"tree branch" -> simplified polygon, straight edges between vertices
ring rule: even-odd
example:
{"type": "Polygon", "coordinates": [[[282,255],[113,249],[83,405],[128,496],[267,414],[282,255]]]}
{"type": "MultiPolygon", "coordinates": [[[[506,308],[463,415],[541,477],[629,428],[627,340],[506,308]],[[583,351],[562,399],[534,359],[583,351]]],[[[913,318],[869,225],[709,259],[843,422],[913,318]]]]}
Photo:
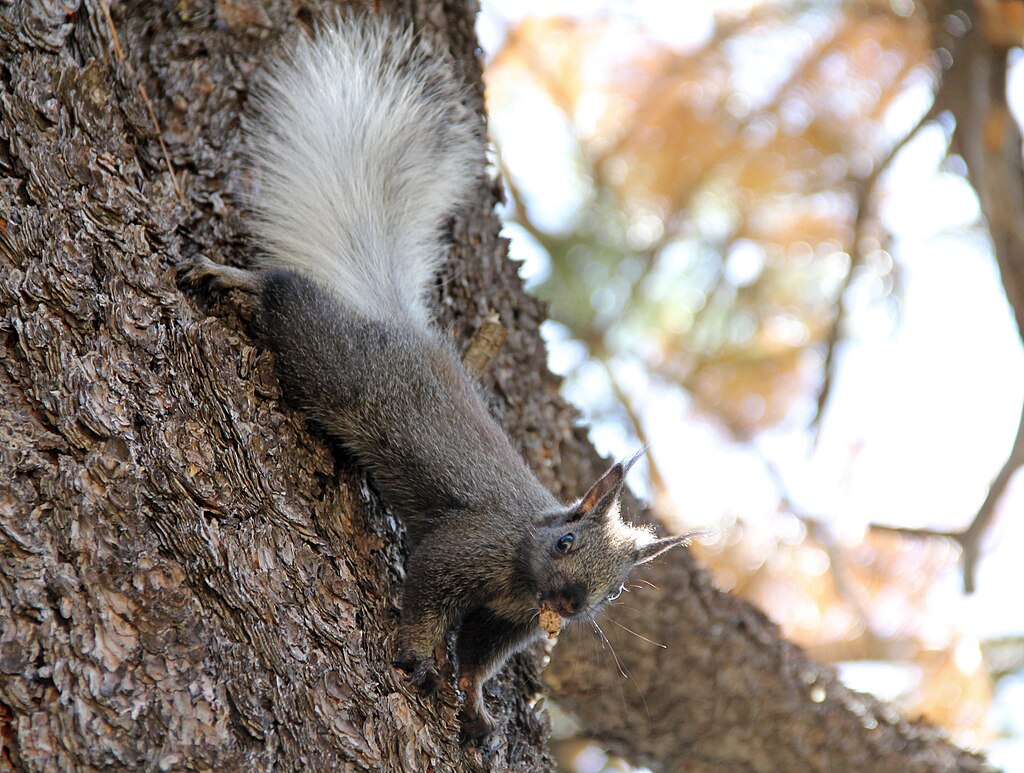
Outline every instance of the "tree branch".
{"type": "MultiPolygon", "coordinates": [[[[979,10],[973,3],[958,1],[933,9],[935,36],[947,35],[940,23],[944,13],[954,9],[970,22],[964,36],[954,42],[955,56],[937,91],[932,112],[949,109],[956,121],[952,143],[966,161],[968,179],[977,193],[983,214],[987,221],[995,257],[1008,301],[1013,311],[1019,334],[1024,340],[1024,226],[1020,220],[1024,208],[1024,167],[1021,160],[1022,140],[1020,128],[1011,115],[1006,100],[1007,48],[1002,41],[985,40],[979,10]]],[[[998,504],[1015,472],[1024,465],[1024,411],[1023,407],[1015,439],[1009,455],[993,482],[984,501],[968,526],[960,531],[903,528],[873,524],[873,528],[914,537],[945,537],[960,545],[965,593],[975,590],[977,565],[984,536],[996,513],[998,504]]],[[[1000,29],[999,18],[988,19],[987,30],[1000,29]]],[[[997,4],[986,8],[986,13],[999,14],[1002,10],[997,4]]]]}
{"type": "Polygon", "coordinates": [[[917,538],[943,538],[951,540],[958,544],[961,549],[961,562],[965,593],[973,593],[976,588],[976,574],[984,536],[996,513],[996,507],[1014,474],[1024,465],[1024,409],[1023,407],[1015,439],[1009,456],[991,485],[985,499],[969,525],[965,529],[957,531],[938,530],[926,528],[902,527],[874,523],[869,526],[875,530],[899,534],[903,536],[917,538]]]}
{"type": "Polygon", "coordinates": [[[934,111],[930,109],[875,165],[867,176],[852,183],[856,194],[856,211],[850,248],[850,264],[843,282],[837,294],[837,310],[825,339],[826,349],[822,381],[816,402],[816,410],[810,424],[815,434],[814,442],[818,443],[825,409],[830,398],[835,376],[835,355],[841,336],[842,327],[849,313],[847,295],[858,268],[863,264],[865,257],[862,246],[865,228],[869,220],[873,195],[879,180],[899,153],[919,132],[924,125],[934,117],[934,111]]]}

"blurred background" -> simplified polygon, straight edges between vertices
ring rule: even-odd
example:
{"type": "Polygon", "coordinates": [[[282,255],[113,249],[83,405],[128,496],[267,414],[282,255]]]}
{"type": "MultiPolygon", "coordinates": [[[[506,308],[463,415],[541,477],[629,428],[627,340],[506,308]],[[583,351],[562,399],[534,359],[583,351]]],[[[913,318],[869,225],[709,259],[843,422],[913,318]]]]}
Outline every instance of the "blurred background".
{"type": "MultiPolygon", "coordinates": [[[[485,0],[479,22],[495,161],[506,179],[506,234],[530,290],[551,303],[545,330],[552,370],[565,376],[564,395],[584,411],[599,451],[622,458],[649,443],[644,467],[630,482],[672,529],[711,528],[695,549],[722,587],[755,603],[816,658],[836,665],[845,681],[944,727],[958,744],[988,752],[993,765],[1024,773],[1024,560],[1024,475],[1024,440],[1018,440],[1024,384],[1020,323],[1024,316],[1024,286],[1012,286],[1012,271],[1024,271],[1019,121],[1024,112],[1024,2],[1002,2],[751,2],[485,0]],[[1015,314],[1003,284],[1022,296],[1015,314]]],[[[555,748],[566,771],[629,770],[596,748],[571,739],[571,722],[557,722],[555,748]]]]}

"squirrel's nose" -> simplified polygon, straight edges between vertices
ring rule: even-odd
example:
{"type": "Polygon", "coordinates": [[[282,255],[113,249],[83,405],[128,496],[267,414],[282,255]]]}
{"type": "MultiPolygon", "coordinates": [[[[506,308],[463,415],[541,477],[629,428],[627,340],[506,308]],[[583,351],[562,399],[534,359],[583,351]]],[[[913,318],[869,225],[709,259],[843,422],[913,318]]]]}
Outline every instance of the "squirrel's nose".
{"type": "Polygon", "coordinates": [[[586,591],[579,583],[565,585],[561,590],[560,595],[561,606],[564,611],[563,614],[569,616],[577,614],[585,607],[586,601],[586,591]]]}

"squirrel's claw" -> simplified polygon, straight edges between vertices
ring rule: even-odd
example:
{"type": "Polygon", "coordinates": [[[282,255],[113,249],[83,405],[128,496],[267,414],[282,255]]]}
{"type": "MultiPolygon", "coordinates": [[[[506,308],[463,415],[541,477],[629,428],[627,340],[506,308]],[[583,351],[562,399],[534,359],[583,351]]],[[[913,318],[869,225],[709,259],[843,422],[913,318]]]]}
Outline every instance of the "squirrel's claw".
{"type": "Polygon", "coordinates": [[[441,680],[434,657],[423,658],[412,652],[405,652],[395,659],[394,665],[409,674],[412,683],[421,694],[427,697],[435,697],[439,690],[441,680]]]}

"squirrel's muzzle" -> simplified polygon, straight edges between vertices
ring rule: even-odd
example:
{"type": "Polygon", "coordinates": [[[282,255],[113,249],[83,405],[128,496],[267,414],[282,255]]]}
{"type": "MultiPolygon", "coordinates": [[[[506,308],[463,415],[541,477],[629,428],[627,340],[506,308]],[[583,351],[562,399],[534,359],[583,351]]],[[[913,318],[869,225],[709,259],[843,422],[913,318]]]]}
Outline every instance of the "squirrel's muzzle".
{"type": "Polygon", "coordinates": [[[587,595],[585,587],[578,583],[569,583],[558,589],[550,598],[544,599],[546,603],[563,617],[568,618],[574,617],[586,609],[587,605],[587,595]]]}

